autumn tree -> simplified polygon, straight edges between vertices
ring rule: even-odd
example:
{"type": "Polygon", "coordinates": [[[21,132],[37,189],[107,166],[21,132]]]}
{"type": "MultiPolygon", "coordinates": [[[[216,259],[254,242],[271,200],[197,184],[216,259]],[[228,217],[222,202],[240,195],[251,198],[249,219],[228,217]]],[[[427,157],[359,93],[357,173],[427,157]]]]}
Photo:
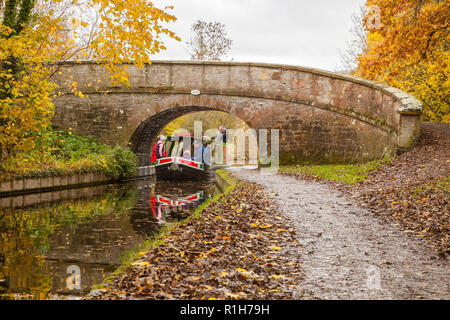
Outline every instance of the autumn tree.
{"type": "MultiPolygon", "coordinates": [[[[52,81],[52,76],[59,70],[56,62],[74,59],[89,58],[103,64],[110,74],[112,84],[129,85],[125,63],[133,63],[141,68],[146,63],[150,63],[150,55],[165,49],[163,36],[181,40],[164,25],[175,21],[176,17],[167,12],[173,7],[158,8],[146,0],[88,0],[81,2],[74,0],[0,0],[0,11],[2,18],[0,29],[0,155],[4,158],[12,155],[19,150],[26,150],[34,147],[34,140],[51,122],[56,85],[52,81]]],[[[73,93],[83,96],[73,82],[73,93]]]]}
{"type": "Polygon", "coordinates": [[[367,37],[368,49],[358,57],[358,68],[357,75],[373,80],[383,82],[408,92],[420,99],[424,107],[424,119],[428,120],[450,122],[450,55],[449,51],[450,37],[449,29],[450,1],[428,0],[367,0],[367,7],[377,9],[368,12],[363,21],[367,31],[367,37]],[[372,28],[374,19],[379,20],[380,24],[378,28],[372,28]]]}
{"type": "Polygon", "coordinates": [[[188,47],[188,51],[191,57],[191,60],[208,61],[220,61],[225,56],[226,56],[231,48],[232,42],[225,29],[225,25],[219,22],[206,22],[199,20],[192,25],[191,32],[191,39],[186,43],[188,47]]]}

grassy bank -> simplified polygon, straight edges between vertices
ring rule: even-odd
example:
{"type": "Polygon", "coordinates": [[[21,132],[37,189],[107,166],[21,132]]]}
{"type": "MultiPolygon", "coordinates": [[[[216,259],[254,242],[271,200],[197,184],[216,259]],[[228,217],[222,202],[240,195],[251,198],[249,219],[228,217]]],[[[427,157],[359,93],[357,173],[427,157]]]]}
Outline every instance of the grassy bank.
{"type": "Polygon", "coordinates": [[[280,166],[279,171],[283,174],[296,175],[321,179],[323,179],[354,185],[364,181],[371,172],[379,168],[382,163],[389,160],[379,160],[370,162],[358,164],[319,164],[315,165],[311,164],[305,165],[284,165],[280,166]]]}
{"type": "Polygon", "coordinates": [[[93,290],[105,288],[115,279],[126,273],[127,269],[134,264],[139,264],[138,260],[152,249],[160,246],[171,236],[171,232],[193,220],[202,219],[202,213],[210,207],[217,203],[225,202],[228,194],[239,185],[239,181],[226,170],[217,170],[216,173],[224,180],[225,180],[228,186],[224,189],[222,193],[218,193],[201,204],[184,220],[165,224],[160,230],[149,239],[145,240],[137,247],[125,253],[121,256],[122,263],[120,267],[118,268],[100,284],[93,286],[93,290]]]}
{"type": "Polygon", "coordinates": [[[113,147],[97,142],[94,138],[79,135],[72,132],[60,129],[52,128],[38,134],[34,147],[30,150],[20,152],[10,158],[3,160],[0,164],[0,179],[5,180],[14,178],[37,177],[42,177],[56,175],[91,172],[103,172],[113,178],[132,175],[136,172],[137,164],[137,158],[130,150],[117,146],[113,147]]]}

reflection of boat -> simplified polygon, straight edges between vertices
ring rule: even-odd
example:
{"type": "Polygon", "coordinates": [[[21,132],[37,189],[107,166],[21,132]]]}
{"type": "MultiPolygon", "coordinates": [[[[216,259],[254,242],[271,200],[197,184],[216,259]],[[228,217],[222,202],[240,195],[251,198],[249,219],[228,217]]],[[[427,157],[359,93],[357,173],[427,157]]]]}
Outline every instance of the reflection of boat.
{"type": "Polygon", "coordinates": [[[171,199],[167,198],[163,196],[157,195],[156,200],[156,204],[171,206],[175,205],[174,204],[174,201],[171,199]]]}
{"type": "Polygon", "coordinates": [[[166,146],[168,157],[158,159],[155,164],[155,171],[157,179],[164,180],[199,180],[207,178],[209,166],[201,162],[191,160],[190,155],[196,154],[195,153],[192,137],[184,135],[179,135],[177,136],[173,136],[168,140],[166,142],[166,146]],[[181,156],[183,152],[187,152],[187,158],[181,156]]]}
{"type": "Polygon", "coordinates": [[[180,199],[176,200],[175,205],[179,206],[181,205],[185,205],[192,204],[192,203],[196,204],[203,199],[203,192],[198,192],[198,193],[191,195],[182,199],[180,199]]]}
{"type": "Polygon", "coordinates": [[[165,222],[167,214],[171,214],[184,215],[183,213],[188,213],[192,207],[199,205],[203,200],[203,192],[199,192],[185,197],[174,199],[160,195],[150,197],[151,207],[153,215],[157,220],[160,225],[165,222]]]}
{"type": "Polygon", "coordinates": [[[186,197],[181,198],[177,198],[176,200],[163,196],[159,195],[156,196],[155,200],[151,199],[153,200],[155,205],[159,204],[165,206],[175,206],[190,205],[194,205],[198,204],[199,201],[203,200],[203,192],[198,192],[198,193],[190,195],[186,197]]]}

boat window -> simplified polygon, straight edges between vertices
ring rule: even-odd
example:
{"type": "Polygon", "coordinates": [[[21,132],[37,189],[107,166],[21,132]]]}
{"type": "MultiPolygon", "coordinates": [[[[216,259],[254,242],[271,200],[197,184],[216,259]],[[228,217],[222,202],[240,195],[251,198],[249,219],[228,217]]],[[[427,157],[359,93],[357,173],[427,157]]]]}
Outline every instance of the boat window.
{"type": "Polygon", "coordinates": [[[175,144],[175,143],[169,140],[167,142],[166,140],[166,145],[167,155],[170,156],[172,155],[172,152],[174,148],[175,144]]]}
{"type": "Polygon", "coordinates": [[[174,156],[180,157],[181,156],[182,148],[183,147],[182,143],[178,142],[176,142],[175,152],[174,156]]]}

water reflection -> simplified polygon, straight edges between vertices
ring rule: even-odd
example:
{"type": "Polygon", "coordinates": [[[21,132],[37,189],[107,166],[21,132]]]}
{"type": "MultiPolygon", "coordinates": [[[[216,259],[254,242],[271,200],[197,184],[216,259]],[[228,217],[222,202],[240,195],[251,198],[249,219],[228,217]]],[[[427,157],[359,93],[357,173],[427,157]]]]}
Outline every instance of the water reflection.
{"type": "Polygon", "coordinates": [[[187,217],[191,211],[193,207],[197,206],[203,199],[203,192],[200,192],[179,198],[173,199],[160,195],[155,195],[153,192],[150,200],[152,213],[158,224],[164,224],[167,220],[168,215],[172,216],[176,216],[179,218],[183,218],[187,217]]]}
{"type": "Polygon", "coordinates": [[[45,194],[6,198],[1,199],[0,214],[0,299],[42,299],[70,295],[71,297],[87,293],[93,285],[99,283],[121,263],[120,256],[134,248],[145,239],[152,237],[164,223],[182,219],[188,216],[192,209],[216,192],[214,182],[156,182],[152,180],[139,180],[120,184],[68,190],[45,194]]]}

